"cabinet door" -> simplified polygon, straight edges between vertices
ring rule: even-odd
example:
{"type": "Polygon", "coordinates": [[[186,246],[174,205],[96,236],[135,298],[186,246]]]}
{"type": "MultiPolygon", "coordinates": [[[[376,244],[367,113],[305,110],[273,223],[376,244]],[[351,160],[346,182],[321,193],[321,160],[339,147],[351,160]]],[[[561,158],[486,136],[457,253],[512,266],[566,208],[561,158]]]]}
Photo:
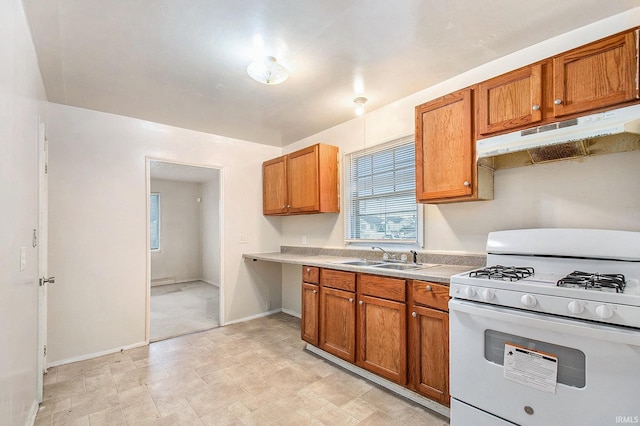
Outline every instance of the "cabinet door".
{"type": "Polygon", "coordinates": [[[553,63],[554,85],[554,117],[562,116],[606,107],[632,100],[637,98],[637,78],[638,62],[636,56],[635,32],[629,32],[593,43],[571,51],[555,58],[553,63]]]}
{"type": "Polygon", "coordinates": [[[320,298],[318,285],[303,282],[302,287],[302,307],[301,330],[301,339],[315,346],[318,346],[319,336],[319,298],[320,298]]]}
{"type": "Polygon", "coordinates": [[[316,145],[295,152],[289,155],[289,189],[290,213],[310,212],[319,211],[320,207],[319,202],[318,159],[318,146],[316,145]]]}
{"type": "Polygon", "coordinates": [[[410,387],[414,390],[445,405],[449,406],[449,346],[448,313],[433,309],[413,306],[409,323],[409,365],[410,387]]]}
{"type": "Polygon", "coordinates": [[[282,156],[263,163],[263,215],[281,215],[287,213],[288,198],[287,175],[287,156],[282,156]]]}
{"type": "Polygon", "coordinates": [[[329,288],[321,287],[320,320],[320,338],[319,347],[325,351],[352,363],[355,363],[355,332],[356,320],[355,293],[329,288]]]}
{"type": "Polygon", "coordinates": [[[514,71],[479,84],[478,89],[478,135],[487,135],[523,127],[542,120],[542,64],[536,64],[531,66],[514,71]]]}
{"type": "Polygon", "coordinates": [[[418,201],[426,201],[456,197],[471,196],[473,192],[474,147],[473,126],[473,114],[472,89],[466,89],[416,107],[416,194],[418,201]]]}
{"type": "Polygon", "coordinates": [[[362,295],[358,303],[358,330],[357,365],[401,385],[406,384],[406,375],[407,360],[406,353],[407,344],[406,325],[406,304],[398,302],[362,295]]]}

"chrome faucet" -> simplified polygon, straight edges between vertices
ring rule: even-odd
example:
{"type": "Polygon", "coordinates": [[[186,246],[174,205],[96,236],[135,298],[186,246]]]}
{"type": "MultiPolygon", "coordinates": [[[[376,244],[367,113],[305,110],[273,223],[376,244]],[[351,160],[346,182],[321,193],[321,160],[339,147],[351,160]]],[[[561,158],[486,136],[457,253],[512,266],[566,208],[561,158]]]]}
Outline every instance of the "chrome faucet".
{"type": "Polygon", "coordinates": [[[396,258],[397,258],[395,254],[392,254],[388,252],[382,248],[380,247],[374,246],[373,245],[372,250],[378,249],[380,250],[385,254],[386,254],[389,259],[396,260],[396,258]]]}

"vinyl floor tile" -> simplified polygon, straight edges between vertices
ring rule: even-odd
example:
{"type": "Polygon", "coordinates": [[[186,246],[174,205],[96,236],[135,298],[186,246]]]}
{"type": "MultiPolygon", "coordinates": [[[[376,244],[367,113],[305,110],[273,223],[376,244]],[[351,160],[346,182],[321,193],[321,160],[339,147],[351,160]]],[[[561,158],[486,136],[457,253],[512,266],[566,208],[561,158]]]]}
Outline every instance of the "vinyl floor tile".
{"type": "Polygon", "coordinates": [[[305,343],[300,340],[300,320],[280,312],[268,317],[161,341],[145,347],[51,368],[45,378],[44,397],[36,419],[35,426],[72,425],[222,425],[390,425],[394,424],[436,426],[448,425],[448,420],[332,364],[304,350],[305,343]]]}

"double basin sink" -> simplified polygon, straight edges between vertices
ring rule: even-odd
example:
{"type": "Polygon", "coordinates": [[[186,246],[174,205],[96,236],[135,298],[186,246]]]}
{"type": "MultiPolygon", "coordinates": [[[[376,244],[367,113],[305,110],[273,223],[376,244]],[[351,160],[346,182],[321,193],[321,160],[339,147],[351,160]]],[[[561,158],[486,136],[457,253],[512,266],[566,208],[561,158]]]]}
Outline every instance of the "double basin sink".
{"type": "Polygon", "coordinates": [[[359,260],[343,261],[334,262],[337,264],[367,267],[378,269],[386,269],[403,271],[408,270],[423,269],[438,266],[440,265],[435,264],[424,264],[404,263],[388,261],[379,261],[363,259],[357,259],[359,260]]]}

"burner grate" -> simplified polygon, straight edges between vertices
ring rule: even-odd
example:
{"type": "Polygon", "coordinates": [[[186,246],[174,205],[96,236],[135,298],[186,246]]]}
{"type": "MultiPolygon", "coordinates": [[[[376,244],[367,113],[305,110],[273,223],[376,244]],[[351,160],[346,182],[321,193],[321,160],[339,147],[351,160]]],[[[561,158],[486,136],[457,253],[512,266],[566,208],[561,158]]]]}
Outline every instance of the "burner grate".
{"type": "Polygon", "coordinates": [[[579,271],[574,271],[574,272],[561,279],[557,282],[557,286],[561,287],[578,288],[591,290],[610,291],[615,290],[616,293],[622,293],[626,285],[626,281],[624,275],[620,274],[608,274],[590,273],[579,271]]]}
{"type": "Polygon", "coordinates": [[[532,276],[534,273],[534,268],[530,267],[520,267],[496,265],[469,272],[469,276],[472,277],[504,280],[515,281],[532,276]]]}

